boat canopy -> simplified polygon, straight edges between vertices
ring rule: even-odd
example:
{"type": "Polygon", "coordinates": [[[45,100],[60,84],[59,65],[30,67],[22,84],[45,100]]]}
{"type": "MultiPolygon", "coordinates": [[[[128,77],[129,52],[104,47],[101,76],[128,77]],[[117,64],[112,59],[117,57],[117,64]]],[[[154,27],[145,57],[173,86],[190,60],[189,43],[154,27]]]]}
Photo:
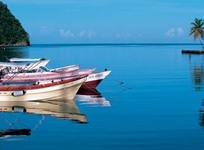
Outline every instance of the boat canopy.
{"type": "Polygon", "coordinates": [[[15,68],[13,67],[20,68],[26,70],[30,70],[37,69],[41,66],[45,66],[50,60],[49,59],[45,59],[41,58],[41,61],[39,57],[39,59],[31,59],[33,58],[29,59],[30,58],[26,59],[28,58],[23,59],[25,58],[22,59],[18,58],[20,59],[16,58],[14,59],[13,57],[12,60],[12,61],[9,62],[0,62],[0,70],[5,68],[10,67],[15,68]],[[30,61],[32,60],[40,60],[38,61],[30,61]],[[13,61],[13,60],[17,60],[19,61],[13,61]]]}
{"type": "Polygon", "coordinates": [[[10,58],[9,60],[13,62],[25,62],[34,61],[38,61],[47,60],[44,58],[10,58]]]}
{"type": "Polygon", "coordinates": [[[28,65],[30,64],[28,63],[22,63],[8,62],[0,62],[0,67],[24,67],[28,65]]]}

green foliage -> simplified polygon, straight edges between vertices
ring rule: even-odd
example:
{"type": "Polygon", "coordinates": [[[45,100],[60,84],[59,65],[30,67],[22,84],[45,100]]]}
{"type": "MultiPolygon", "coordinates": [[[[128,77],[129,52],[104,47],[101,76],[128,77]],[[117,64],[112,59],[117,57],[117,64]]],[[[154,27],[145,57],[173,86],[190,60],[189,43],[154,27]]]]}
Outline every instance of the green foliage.
{"type": "Polygon", "coordinates": [[[204,49],[204,46],[201,40],[202,39],[204,39],[204,23],[203,19],[201,19],[195,18],[194,22],[191,22],[192,28],[191,26],[190,33],[189,35],[193,35],[194,37],[194,42],[198,37],[201,44],[203,49],[204,49]]]}
{"type": "Polygon", "coordinates": [[[10,45],[8,46],[16,45],[21,45],[19,46],[26,45],[30,45],[29,37],[28,33],[24,30],[21,24],[18,19],[15,18],[15,17],[10,11],[7,7],[7,5],[3,4],[4,3],[0,1],[0,45],[10,45]]]}

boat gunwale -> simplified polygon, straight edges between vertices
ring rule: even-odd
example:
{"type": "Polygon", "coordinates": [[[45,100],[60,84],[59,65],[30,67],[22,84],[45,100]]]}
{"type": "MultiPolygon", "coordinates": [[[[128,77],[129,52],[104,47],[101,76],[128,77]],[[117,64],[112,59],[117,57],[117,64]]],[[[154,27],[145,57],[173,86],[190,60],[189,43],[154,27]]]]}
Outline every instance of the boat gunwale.
{"type": "Polygon", "coordinates": [[[58,85],[66,84],[67,83],[71,83],[75,81],[77,81],[84,78],[87,78],[87,76],[76,76],[78,77],[74,77],[62,79],[60,81],[56,81],[54,82],[53,80],[53,83],[50,79],[51,82],[42,84],[26,85],[18,86],[11,86],[7,85],[9,86],[6,85],[0,86],[0,91],[13,91],[28,90],[40,89],[43,88],[50,87],[58,85]]]}

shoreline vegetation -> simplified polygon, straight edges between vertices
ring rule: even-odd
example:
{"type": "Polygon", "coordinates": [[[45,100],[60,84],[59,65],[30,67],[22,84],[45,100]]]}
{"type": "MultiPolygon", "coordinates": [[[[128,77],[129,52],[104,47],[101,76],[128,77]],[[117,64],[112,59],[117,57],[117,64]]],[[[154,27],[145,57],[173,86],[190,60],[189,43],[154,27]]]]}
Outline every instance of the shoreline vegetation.
{"type": "Polygon", "coordinates": [[[204,54],[204,46],[202,41],[204,38],[204,23],[203,19],[200,19],[196,18],[195,17],[194,22],[189,23],[193,26],[190,28],[190,32],[189,35],[192,36],[192,34],[195,42],[197,38],[198,40],[199,38],[199,41],[202,47],[202,50],[182,50],[181,53],[186,54],[204,54]]]}
{"type": "Polygon", "coordinates": [[[184,50],[180,51],[183,53],[194,54],[203,54],[204,52],[204,46],[202,41],[204,38],[204,23],[203,19],[200,19],[196,18],[195,17],[194,22],[189,23],[193,26],[190,28],[190,32],[189,35],[192,36],[192,34],[194,38],[194,42],[196,39],[199,39],[199,41],[202,47],[202,50],[184,50]]]}
{"type": "Polygon", "coordinates": [[[10,11],[7,6],[7,5],[0,1],[0,47],[18,46],[30,46],[30,45],[29,35],[22,26],[19,20],[15,18],[15,17],[10,11]]]}

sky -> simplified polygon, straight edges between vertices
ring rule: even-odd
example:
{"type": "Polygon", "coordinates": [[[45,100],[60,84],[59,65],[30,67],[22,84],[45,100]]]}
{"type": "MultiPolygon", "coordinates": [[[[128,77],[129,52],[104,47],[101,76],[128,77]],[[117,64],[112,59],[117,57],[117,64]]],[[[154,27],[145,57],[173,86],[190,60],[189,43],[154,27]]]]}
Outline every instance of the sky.
{"type": "Polygon", "coordinates": [[[12,14],[19,20],[23,27],[29,33],[31,44],[51,44],[94,43],[199,43],[199,40],[194,41],[193,36],[189,36],[191,25],[195,18],[204,19],[204,0],[2,0],[3,3],[7,5],[12,14]]]}

